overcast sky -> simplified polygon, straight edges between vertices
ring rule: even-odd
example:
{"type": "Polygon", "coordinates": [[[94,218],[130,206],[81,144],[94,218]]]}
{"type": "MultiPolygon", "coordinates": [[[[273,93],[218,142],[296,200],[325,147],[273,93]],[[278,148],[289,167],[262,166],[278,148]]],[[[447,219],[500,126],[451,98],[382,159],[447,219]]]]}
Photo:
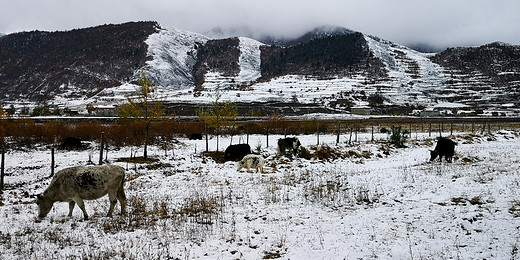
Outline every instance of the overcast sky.
{"type": "Polygon", "coordinates": [[[248,27],[259,33],[278,35],[297,36],[320,25],[337,25],[403,44],[418,43],[427,43],[437,47],[479,45],[499,41],[520,45],[520,0],[334,0],[169,0],[16,0],[0,0],[0,33],[9,33],[21,31],[40,30],[54,31],[88,27],[108,23],[120,23],[130,21],[151,20],[158,21],[162,25],[202,33],[216,27],[248,27]]]}

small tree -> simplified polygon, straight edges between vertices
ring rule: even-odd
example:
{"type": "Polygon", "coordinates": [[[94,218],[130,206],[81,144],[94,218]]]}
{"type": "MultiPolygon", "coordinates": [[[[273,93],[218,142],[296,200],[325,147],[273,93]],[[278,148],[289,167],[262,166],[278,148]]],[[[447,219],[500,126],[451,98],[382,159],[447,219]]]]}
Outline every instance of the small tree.
{"type": "Polygon", "coordinates": [[[46,105],[42,105],[44,106],[39,106],[34,108],[32,114],[30,115],[35,116],[47,116],[52,115],[50,108],[46,105]]]}
{"type": "Polygon", "coordinates": [[[11,104],[10,106],[6,111],[7,115],[9,116],[13,116],[15,114],[16,110],[14,106],[14,105],[11,104]]]}
{"type": "Polygon", "coordinates": [[[127,96],[126,99],[127,103],[122,104],[119,110],[119,119],[130,120],[141,125],[144,129],[144,150],[143,157],[147,159],[147,148],[149,143],[149,139],[150,128],[153,122],[165,120],[167,118],[165,115],[165,110],[163,107],[163,103],[159,98],[156,87],[153,87],[153,83],[147,79],[144,71],[138,81],[140,87],[136,91],[136,96],[134,97],[127,96]]]}
{"type": "Polygon", "coordinates": [[[401,126],[391,126],[391,143],[395,145],[398,148],[405,148],[404,142],[409,138],[409,131],[407,130],[402,131],[402,130],[401,126]]]}
{"type": "Polygon", "coordinates": [[[221,94],[218,88],[215,97],[215,101],[209,106],[203,109],[197,111],[198,116],[203,119],[204,123],[209,126],[215,128],[216,132],[216,149],[218,152],[219,146],[220,127],[231,125],[234,119],[238,116],[238,112],[236,107],[234,103],[230,102],[220,103],[221,94]]]}
{"type": "Polygon", "coordinates": [[[381,94],[377,93],[375,94],[373,94],[368,97],[369,105],[369,106],[373,107],[377,107],[382,105],[384,103],[385,99],[381,94]]]}
{"type": "Polygon", "coordinates": [[[86,105],[86,108],[89,115],[91,115],[95,109],[94,105],[91,103],[90,103],[86,105]]]}

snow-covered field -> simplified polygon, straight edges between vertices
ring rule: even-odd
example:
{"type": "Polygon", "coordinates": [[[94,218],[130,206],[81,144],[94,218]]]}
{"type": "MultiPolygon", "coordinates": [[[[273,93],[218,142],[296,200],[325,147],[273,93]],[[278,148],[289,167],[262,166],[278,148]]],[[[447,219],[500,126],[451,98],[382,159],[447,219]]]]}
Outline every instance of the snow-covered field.
{"type": "MultiPolygon", "coordinates": [[[[341,145],[335,145],[336,135],[319,136],[320,142],[340,152],[343,158],[328,160],[275,158],[275,142],[281,136],[270,136],[268,148],[265,136],[250,136],[249,142],[254,150],[260,148],[267,161],[264,174],[237,171],[234,162],[219,164],[200,155],[205,146],[204,141],[180,138],[167,153],[159,147],[153,147],[150,153],[161,161],[149,165],[115,162],[119,158],[129,156],[136,148],[110,148],[107,160],[128,169],[125,187],[128,200],[127,216],[120,216],[118,205],[114,218],[105,218],[108,207],[108,198],[85,202],[91,219],[83,222],[81,212],[77,206],[72,217],[67,217],[68,203],[57,203],[45,219],[36,222],[37,210],[33,195],[43,192],[49,183],[50,150],[44,146],[37,150],[11,151],[6,154],[6,187],[0,198],[0,259],[311,259],[518,259],[520,243],[520,137],[518,131],[503,131],[482,136],[458,133],[454,138],[458,142],[456,160],[452,163],[428,162],[429,152],[434,146],[427,135],[412,136],[404,149],[389,147],[386,135],[379,135],[376,142],[365,141],[371,137],[361,133],[356,144],[347,145],[348,136],[341,136],[341,145]]],[[[90,157],[97,162],[97,144],[92,144],[91,149],[80,151],[57,151],[56,156],[57,169],[86,164],[90,157]]],[[[316,136],[299,136],[303,146],[310,150],[317,141],[316,136]]],[[[229,137],[224,137],[219,146],[230,143],[229,137]]],[[[215,140],[210,140],[210,149],[214,149],[215,140]]]]}

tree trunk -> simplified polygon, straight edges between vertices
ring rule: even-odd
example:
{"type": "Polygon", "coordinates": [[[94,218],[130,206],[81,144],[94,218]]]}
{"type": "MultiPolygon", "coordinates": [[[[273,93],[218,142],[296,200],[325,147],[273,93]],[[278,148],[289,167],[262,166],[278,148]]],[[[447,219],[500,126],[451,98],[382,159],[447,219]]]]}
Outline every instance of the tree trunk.
{"type": "Polygon", "coordinates": [[[220,132],[218,127],[216,130],[217,131],[216,134],[216,151],[219,151],[219,136],[220,132]]]}
{"type": "Polygon", "coordinates": [[[4,179],[5,161],[5,151],[3,150],[2,149],[1,154],[0,177],[0,191],[2,191],[4,187],[4,179]]]}
{"type": "Polygon", "coordinates": [[[207,124],[204,124],[205,132],[206,149],[206,152],[210,151],[209,150],[209,144],[208,133],[207,124]]]}
{"type": "Polygon", "coordinates": [[[146,160],[147,158],[147,150],[149,135],[149,130],[150,126],[149,123],[146,123],[145,128],[145,133],[144,148],[144,152],[143,156],[146,160]]]}
{"type": "Polygon", "coordinates": [[[99,161],[99,165],[102,165],[103,161],[102,163],[103,155],[104,139],[105,134],[103,131],[101,134],[100,152],[99,161]]]}

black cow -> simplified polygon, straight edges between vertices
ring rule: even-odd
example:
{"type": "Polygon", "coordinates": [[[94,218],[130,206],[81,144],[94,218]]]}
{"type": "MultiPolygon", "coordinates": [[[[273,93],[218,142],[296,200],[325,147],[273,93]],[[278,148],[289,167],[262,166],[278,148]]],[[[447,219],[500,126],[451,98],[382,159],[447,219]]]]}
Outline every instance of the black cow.
{"type": "Polygon", "coordinates": [[[301,144],[298,138],[294,137],[290,137],[288,138],[284,138],[278,139],[278,154],[281,155],[296,155],[299,148],[301,144]]]}
{"type": "Polygon", "coordinates": [[[431,156],[430,161],[431,161],[435,160],[439,155],[439,161],[442,161],[442,157],[445,156],[445,160],[448,162],[452,162],[452,157],[453,159],[455,146],[457,143],[449,139],[445,138],[440,138],[437,142],[435,149],[432,151],[430,151],[431,156]]]}
{"type": "Polygon", "coordinates": [[[245,155],[251,154],[251,149],[249,145],[250,144],[237,144],[235,145],[231,145],[227,147],[225,151],[224,158],[227,161],[238,161],[242,160],[245,155]]]}
{"type": "Polygon", "coordinates": [[[75,150],[83,148],[83,146],[80,138],[74,137],[67,137],[63,139],[59,147],[60,149],[75,150]]]}
{"type": "Polygon", "coordinates": [[[198,133],[194,133],[190,135],[189,140],[202,140],[203,137],[202,134],[198,133]]]}

